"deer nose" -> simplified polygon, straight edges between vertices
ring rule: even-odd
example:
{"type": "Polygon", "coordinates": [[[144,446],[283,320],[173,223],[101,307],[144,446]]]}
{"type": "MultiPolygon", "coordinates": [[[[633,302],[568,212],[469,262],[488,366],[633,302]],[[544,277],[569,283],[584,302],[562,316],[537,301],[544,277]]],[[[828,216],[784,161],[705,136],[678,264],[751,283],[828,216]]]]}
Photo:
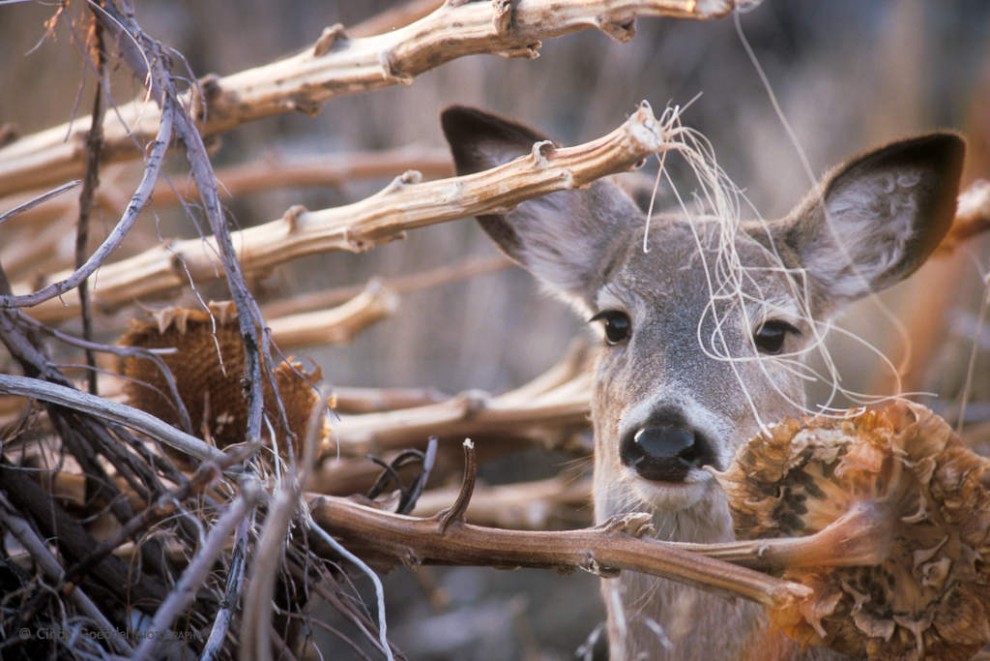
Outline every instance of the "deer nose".
{"type": "Polygon", "coordinates": [[[634,468],[640,476],[648,480],[670,482],[679,482],[685,479],[690,469],[712,464],[714,460],[710,446],[702,435],[687,427],[664,425],[644,426],[623,439],[620,452],[623,463],[634,468]]]}

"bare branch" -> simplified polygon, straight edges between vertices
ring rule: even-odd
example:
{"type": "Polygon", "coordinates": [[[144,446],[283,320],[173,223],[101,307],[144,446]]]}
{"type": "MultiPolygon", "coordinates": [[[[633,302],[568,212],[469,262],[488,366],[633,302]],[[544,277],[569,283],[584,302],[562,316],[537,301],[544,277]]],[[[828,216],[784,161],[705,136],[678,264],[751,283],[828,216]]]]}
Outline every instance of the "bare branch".
{"type": "Polygon", "coordinates": [[[140,410],[61,385],[31,378],[0,374],[0,392],[41,400],[94,415],[140,431],[179,451],[203,461],[210,460],[224,462],[225,453],[182,431],[140,410]]]}
{"type": "Polygon", "coordinates": [[[734,594],[770,607],[779,607],[788,602],[810,596],[809,588],[681,549],[676,544],[642,537],[649,519],[646,514],[634,514],[607,522],[595,528],[557,532],[504,530],[461,523],[441,532],[436,519],[421,519],[387,513],[337,497],[315,496],[310,498],[310,510],[315,521],[360,555],[391,563],[553,568],[559,571],[582,570],[605,576],[615,575],[618,570],[635,570],[667,578],[707,590],[734,594]]]}
{"type": "MultiPolygon", "coordinates": [[[[312,254],[337,250],[362,251],[401,237],[407,230],[511,208],[524,201],[551,192],[582,187],[606,175],[627,170],[658,151],[679,148],[676,142],[668,142],[668,127],[660,125],[645,101],[625,123],[604,137],[581,145],[556,149],[547,143],[530,155],[492,169],[465,176],[417,184],[418,176],[407,173],[376,195],[350,205],[316,211],[293,206],[281,219],[229,234],[243,271],[263,272],[289,260],[312,254]]],[[[109,308],[138,298],[169,292],[185,284],[187,277],[213,279],[221,269],[215,237],[204,240],[192,239],[154,247],[134,257],[104,266],[92,294],[95,307],[109,308]]],[[[34,306],[31,314],[47,324],[78,315],[78,297],[62,289],[62,299],[34,306]]],[[[12,304],[34,304],[39,297],[18,297],[12,304]]]]}
{"type": "MultiPolygon", "coordinates": [[[[454,264],[446,264],[434,269],[392,278],[375,278],[388,289],[396,293],[403,294],[438,286],[468,278],[490,273],[510,267],[513,263],[503,255],[481,258],[473,257],[454,264]]],[[[263,309],[266,319],[305,311],[321,309],[340,304],[361,294],[371,283],[364,285],[360,284],[295,296],[266,304],[263,309]]]]}
{"type": "MultiPolygon", "coordinates": [[[[427,178],[452,176],[453,168],[448,150],[407,147],[381,151],[362,151],[338,154],[323,154],[313,157],[286,159],[277,154],[270,154],[255,162],[215,170],[216,177],[221,184],[223,193],[232,197],[284,188],[309,187],[340,187],[355,181],[380,178],[393,178],[400,173],[411,169],[419,171],[427,178]]],[[[22,228],[28,225],[35,227],[76,213],[77,202],[71,199],[48,201],[54,196],[80,183],[76,180],[49,192],[36,191],[5,197],[0,202],[15,205],[13,209],[0,215],[0,224],[9,219],[10,225],[22,228]]],[[[132,179],[125,175],[129,170],[117,169],[112,180],[103,181],[95,200],[99,208],[112,215],[122,215],[128,196],[124,189],[132,179]]],[[[187,181],[158,181],[151,196],[157,209],[169,207],[196,195],[194,183],[187,181]]],[[[6,259],[17,256],[20,251],[11,251],[10,255],[4,254],[3,262],[8,271],[14,271],[6,259]]]]}
{"type": "MultiPolygon", "coordinates": [[[[541,40],[595,28],[622,42],[632,38],[636,16],[668,16],[699,19],[721,16],[733,8],[732,0],[519,0],[513,3],[497,0],[489,2],[446,2],[432,13],[400,29],[370,37],[349,39],[341,25],[326,28],[314,45],[295,56],[222,78],[210,77],[200,82],[201,95],[187,92],[179,100],[183,106],[195,109],[204,135],[214,135],[253,120],[289,112],[317,113],[321,104],[334,97],[412,82],[415,76],[459,57],[487,53],[511,57],[536,57],[541,40]]],[[[40,187],[81,175],[84,152],[80,147],[87,118],[80,118],[73,124],[62,125],[14,142],[0,151],[0,195],[40,187]]],[[[138,100],[118,108],[119,121],[108,121],[105,126],[106,144],[104,158],[108,161],[135,158],[134,144],[146,142],[160,124],[162,115],[154,103],[138,100]]]]}
{"type": "MultiPolygon", "coordinates": [[[[435,404],[450,398],[434,388],[374,388],[352,387],[335,387],[333,391],[333,409],[339,413],[360,414],[379,412],[435,404]]],[[[5,409],[0,408],[0,416],[5,415],[5,409]]],[[[4,404],[0,399],[0,405],[4,404]]]]}
{"type": "Polygon", "coordinates": [[[268,320],[268,324],[274,341],[282,348],[327,344],[343,344],[351,341],[353,337],[372,324],[393,314],[398,306],[398,295],[374,279],[361,293],[342,305],[325,310],[288,315],[268,320]]]}
{"type": "Polygon", "coordinates": [[[526,439],[530,442],[540,439],[566,436],[586,426],[590,409],[590,385],[586,374],[555,389],[526,401],[518,401],[511,392],[495,398],[480,392],[468,392],[439,404],[379,413],[342,417],[336,426],[334,438],[343,454],[359,456],[423,444],[428,436],[435,435],[446,441],[471,437],[478,443],[483,439],[504,443],[526,439]]]}
{"type": "Polygon", "coordinates": [[[40,205],[79,185],[82,180],[72,180],[58,186],[51,190],[37,194],[33,194],[26,200],[17,204],[12,208],[0,214],[0,224],[5,222],[16,216],[23,215],[40,205]]]}
{"type": "MultiPolygon", "coordinates": [[[[148,156],[141,183],[135,191],[126,210],[111,233],[83,265],[63,278],[56,277],[56,282],[30,295],[18,296],[0,295],[0,307],[32,306],[76,289],[80,283],[94,273],[119,246],[146,205],[159,173],[164,156],[172,137],[172,125],[169,99],[164,99],[163,104],[165,112],[148,156]]],[[[78,307],[78,295],[74,293],[75,298],[78,307]]],[[[73,315],[79,314],[77,306],[73,315]]]]}

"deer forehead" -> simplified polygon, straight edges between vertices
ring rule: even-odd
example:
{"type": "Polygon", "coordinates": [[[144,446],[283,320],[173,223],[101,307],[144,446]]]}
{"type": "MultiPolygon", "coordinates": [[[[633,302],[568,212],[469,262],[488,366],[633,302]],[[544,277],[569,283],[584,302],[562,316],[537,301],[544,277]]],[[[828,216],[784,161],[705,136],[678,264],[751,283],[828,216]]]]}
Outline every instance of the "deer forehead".
{"type": "Polygon", "coordinates": [[[710,220],[690,223],[686,220],[663,218],[652,223],[644,252],[642,227],[623,238],[625,249],[621,250],[594,298],[597,310],[615,309],[624,310],[641,321],[652,321],[666,325],[681,323],[697,326],[706,315],[730,315],[746,324],[758,324],[769,318],[783,319],[795,325],[803,321],[801,293],[794,277],[795,270],[787,266],[779,256],[742,230],[728,236],[719,220],[710,220]]]}

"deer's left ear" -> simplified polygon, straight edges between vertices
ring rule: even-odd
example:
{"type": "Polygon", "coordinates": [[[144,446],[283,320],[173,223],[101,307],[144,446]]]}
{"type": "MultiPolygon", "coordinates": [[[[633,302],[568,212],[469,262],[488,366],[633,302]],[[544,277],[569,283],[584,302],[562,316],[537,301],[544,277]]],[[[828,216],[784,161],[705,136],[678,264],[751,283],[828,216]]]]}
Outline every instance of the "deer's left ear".
{"type": "Polygon", "coordinates": [[[965,148],[964,139],[953,133],[939,132],[900,141],[865,154],[836,169],[786,220],[778,237],[795,253],[811,279],[814,291],[821,297],[840,303],[850,301],[895,284],[915,271],[941,242],[954,220],[965,148]]]}

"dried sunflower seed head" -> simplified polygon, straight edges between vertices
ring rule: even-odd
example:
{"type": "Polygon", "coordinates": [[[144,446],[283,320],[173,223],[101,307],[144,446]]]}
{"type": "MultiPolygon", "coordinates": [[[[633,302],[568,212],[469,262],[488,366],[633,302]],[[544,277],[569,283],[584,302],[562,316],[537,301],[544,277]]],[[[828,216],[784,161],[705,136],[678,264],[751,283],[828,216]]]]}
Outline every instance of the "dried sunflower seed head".
{"type": "MultiPolygon", "coordinates": [[[[883,521],[881,526],[862,527],[863,535],[848,546],[859,550],[850,556],[833,548],[834,563],[785,567],[783,577],[813,587],[814,597],[771,613],[772,622],[790,636],[806,644],[825,645],[847,654],[878,659],[967,659],[990,640],[990,463],[965,447],[946,422],[923,406],[899,401],[890,406],[845,419],[787,420],[742,448],[728,471],[717,476],[728,496],[738,537],[750,539],[812,535],[843,519],[850,527],[841,529],[844,537],[856,537],[858,520],[883,521]],[[866,518],[849,518],[849,512],[866,513],[866,518]]],[[[828,555],[829,549],[819,549],[815,556],[828,555]]]]}
{"type": "MultiPolygon", "coordinates": [[[[235,309],[232,303],[211,303],[209,311],[173,307],[158,312],[151,322],[132,321],[130,330],[118,341],[120,345],[152,349],[171,348],[175,351],[161,356],[173,375],[177,391],[188,412],[194,432],[222,448],[249,440],[245,438],[248,412],[244,377],[245,357],[235,309]]],[[[319,367],[308,371],[299,363],[290,359],[279,364],[273,370],[274,381],[285,410],[289,433],[295,438],[293,450],[299,452],[309,415],[319,396],[313,385],[323,379],[319,367]]],[[[127,379],[124,390],[128,403],[177,426],[180,422],[179,410],[170,396],[167,379],[153,361],[144,358],[128,357],[121,361],[119,370],[127,379]]],[[[286,454],[290,437],[282,423],[272,387],[266,383],[264,387],[264,408],[274,428],[280,453],[286,454]]],[[[330,433],[326,426],[319,438],[325,441],[330,433]]]]}

